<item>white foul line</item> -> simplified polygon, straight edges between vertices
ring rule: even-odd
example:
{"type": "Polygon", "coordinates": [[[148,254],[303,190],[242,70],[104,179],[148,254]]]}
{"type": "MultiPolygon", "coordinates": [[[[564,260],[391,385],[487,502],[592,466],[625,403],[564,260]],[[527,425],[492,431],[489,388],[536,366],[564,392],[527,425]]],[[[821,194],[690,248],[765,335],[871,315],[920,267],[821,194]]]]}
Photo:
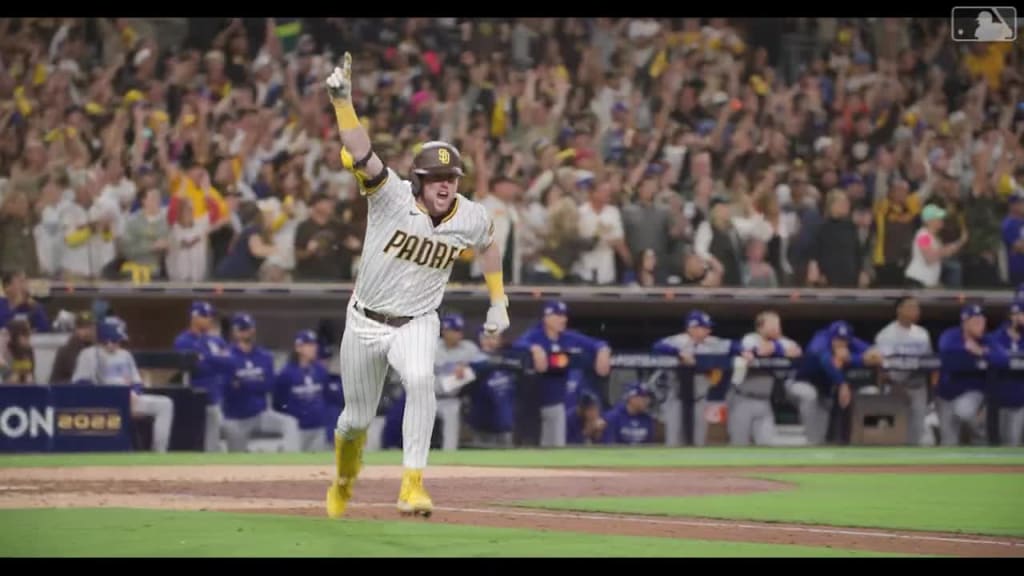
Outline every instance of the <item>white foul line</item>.
{"type": "MultiPolygon", "coordinates": [[[[929,541],[950,543],[983,544],[1013,547],[1024,547],[1024,542],[988,540],[979,539],[933,536],[924,534],[915,535],[878,531],[801,527],[797,526],[761,525],[695,520],[673,519],[590,513],[566,512],[561,513],[505,509],[468,508],[448,507],[435,507],[435,511],[446,511],[458,513],[468,513],[557,519],[566,518],[585,520],[607,520],[645,524],[651,524],[719,528],[732,528],[784,532],[800,532],[833,535],[860,536],[878,538],[891,538],[918,541],[929,541]]],[[[385,503],[360,504],[352,503],[351,507],[393,507],[395,503],[385,503]]]]}

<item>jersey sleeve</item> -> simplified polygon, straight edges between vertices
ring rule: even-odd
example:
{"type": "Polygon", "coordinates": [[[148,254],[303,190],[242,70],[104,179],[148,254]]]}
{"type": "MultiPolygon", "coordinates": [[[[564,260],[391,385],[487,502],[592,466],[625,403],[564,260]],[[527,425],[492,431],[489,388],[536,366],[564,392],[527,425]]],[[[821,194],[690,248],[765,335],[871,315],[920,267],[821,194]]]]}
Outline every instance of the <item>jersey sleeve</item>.
{"type": "Polygon", "coordinates": [[[563,335],[567,342],[577,345],[585,349],[591,354],[595,354],[601,349],[609,346],[606,341],[597,339],[575,331],[566,331],[563,335]]]}
{"type": "Polygon", "coordinates": [[[387,216],[395,214],[402,210],[406,205],[405,200],[411,197],[411,184],[401,178],[390,167],[386,167],[384,180],[368,189],[363,182],[358,183],[360,194],[367,198],[368,204],[369,218],[379,214],[387,216]]]}
{"type": "Polygon", "coordinates": [[[72,378],[72,383],[76,384],[83,383],[96,384],[96,372],[95,355],[94,350],[87,348],[79,352],[75,365],[72,378]]]}
{"type": "Polygon", "coordinates": [[[658,355],[678,355],[682,348],[682,335],[675,335],[661,339],[654,344],[652,348],[652,353],[658,355]]]}
{"type": "Polygon", "coordinates": [[[478,211],[479,217],[473,231],[470,240],[475,250],[479,253],[489,248],[494,239],[494,223],[488,212],[482,205],[478,205],[479,209],[478,211]]]}

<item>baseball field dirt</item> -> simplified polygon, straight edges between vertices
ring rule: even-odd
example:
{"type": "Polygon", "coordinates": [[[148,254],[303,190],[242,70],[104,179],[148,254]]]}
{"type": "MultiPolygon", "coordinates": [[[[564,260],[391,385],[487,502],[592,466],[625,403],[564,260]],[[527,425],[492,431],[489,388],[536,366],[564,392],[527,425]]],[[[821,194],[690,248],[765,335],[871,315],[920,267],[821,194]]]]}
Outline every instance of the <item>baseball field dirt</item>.
{"type": "MultiPolygon", "coordinates": [[[[633,496],[658,497],[692,497],[794,490],[792,483],[754,477],[773,472],[868,474],[954,472],[958,474],[1024,474],[1024,466],[1010,465],[872,466],[722,467],[676,469],[536,468],[452,466],[431,466],[427,474],[427,484],[437,507],[432,518],[406,521],[581,533],[810,546],[878,552],[973,557],[1024,557],[1024,537],[978,535],[947,532],[932,532],[629,514],[587,513],[527,508],[521,503],[528,500],[633,496]]],[[[127,508],[248,512],[323,517],[323,494],[333,472],[329,465],[182,465],[154,466],[0,467],[0,508],[127,508]]],[[[361,477],[348,515],[355,519],[399,519],[394,507],[402,470],[398,466],[368,465],[361,477]]]]}

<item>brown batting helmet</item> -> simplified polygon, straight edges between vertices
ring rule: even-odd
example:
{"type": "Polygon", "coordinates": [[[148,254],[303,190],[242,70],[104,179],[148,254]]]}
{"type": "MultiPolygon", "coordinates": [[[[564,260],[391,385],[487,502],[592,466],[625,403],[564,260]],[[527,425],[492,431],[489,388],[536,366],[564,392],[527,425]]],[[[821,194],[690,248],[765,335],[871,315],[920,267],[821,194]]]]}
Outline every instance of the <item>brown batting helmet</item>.
{"type": "Polygon", "coordinates": [[[443,141],[432,141],[423,144],[413,158],[413,173],[419,176],[434,174],[448,174],[458,176],[463,176],[461,156],[455,147],[443,141]]]}

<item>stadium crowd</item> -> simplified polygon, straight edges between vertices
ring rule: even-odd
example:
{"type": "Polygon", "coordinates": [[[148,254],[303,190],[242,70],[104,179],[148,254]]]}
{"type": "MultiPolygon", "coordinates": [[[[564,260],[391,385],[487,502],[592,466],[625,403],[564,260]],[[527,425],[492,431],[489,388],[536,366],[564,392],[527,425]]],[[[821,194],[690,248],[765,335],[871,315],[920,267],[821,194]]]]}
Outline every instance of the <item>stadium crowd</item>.
{"type": "MultiPolygon", "coordinates": [[[[631,285],[898,287],[994,287],[1024,282],[1024,165],[1020,43],[952,43],[946,19],[727,19],[214,19],[6,18],[0,27],[0,268],[38,278],[169,280],[347,281],[357,273],[367,209],[343,157],[323,81],[345,50],[358,54],[354,100],[380,156],[400,173],[406,173],[417,145],[434,138],[452,141],[462,153],[461,192],[486,203],[507,256],[505,276],[511,283],[587,283],[631,285]],[[802,38],[810,49],[798,54],[782,38],[802,38]]],[[[452,278],[466,281],[480,275],[468,253],[452,278]]]]}

